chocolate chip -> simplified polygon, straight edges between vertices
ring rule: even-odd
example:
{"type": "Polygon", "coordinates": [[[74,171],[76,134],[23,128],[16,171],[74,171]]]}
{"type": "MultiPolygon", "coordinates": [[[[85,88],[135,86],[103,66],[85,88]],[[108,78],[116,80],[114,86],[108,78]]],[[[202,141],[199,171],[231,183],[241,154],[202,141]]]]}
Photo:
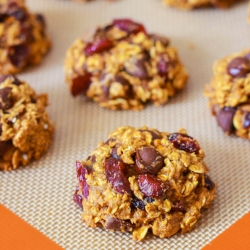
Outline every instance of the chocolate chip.
{"type": "Polygon", "coordinates": [[[15,86],[19,86],[21,84],[21,80],[20,82],[14,75],[1,75],[0,78],[0,84],[6,80],[7,78],[11,78],[12,84],[17,85],[15,86]]]}
{"type": "Polygon", "coordinates": [[[120,157],[117,153],[117,148],[115,147],[116,148],[112,148],[111,151],[111,155],[113,158],[120,159],[120,157]]]}
{"type": "Polygon", "coordinates": [[[46,26],[46,24],[44,16],[41,14],[36,14],[36,16],[35,16],[37,21],[44,27],[46,26]]]}
{"type": "Polygon", "coordinates": [[[12,141],[10,140],[6,141],[0,141],[0,156],[4,156],[4,155],[12,146],[12,141]]]}
{"type": "Polygon", "coordinates": [[[246,129],[250,128],[250,112],[247,112],[245,116],[244,123],[244,128],[246,129]]]}
{"type": "Polygon", "coordinates": [[[173,203],[172,201],[171,212],[180,212],[185,213],[186,211],[186,210],[182,202],[180,201],[174,201],[173,203]]]}
{"type": "Polygon", "coordinates": [[[228,64],[227,69],[228,74],[234,77],[246,77],[246,75],[250,73],[250,60],[248,58],[244,57],[239,57],[235,58],[228,64]]]}
{"type": "Polygon", "coordinates": [[[144,201],[139,199],[136,197],[134,197],[131,202],[131,206],[134,208],[137,208],[141,210],[145,210],[145,207],[146,205],[144,201]]]}
{"type": "Polygon", "coordinates": [[[170,58],[169,58],[165,55],[160,55],[158,60],[157,65],[158,72],[160,76],[165,77],[168,79],[168,76],[170,68],[173,67],[173,63],[170,58]]]}
{"type": "Polygon", "coordinates": [[[152,135],[152,139],[154,140],[157,139],[161,139],[162,138],[161,135],[154,131],[148,130],[140,130],[138,131],[145,132],[143,131],[148,132],[152,135]]]}
{"type": "Polygon", "coordinates": [[[145,197],[144,200],[145,201],[148,203],[151,203],[155,201],[155,199],[151,197],[145,197]]]}
{"type": "Polygon", "coordinates": [[[125,64],[125,69],[127,73],[133,76],[137,77],[141,79],[148,79],[149,77],[149,76],[146,65],[145,63],[147,62],[147,58],[145,55],[141,55],[141,57],[131,57],[127,64],[125,64]]]}
{"type": "Polygon", "coordinates": [[[122,220],[115,218],[111,218],[107,221],[106,226],[106,228],[111,230],[118,231],[132,231],[132,224],[130,222],[122,220]]]}
{"type": "Polygon", "coordinates": [[[215,186],[214,182],[210,179],[208,175],[205,174],[204,176],[205,180],[205,186],[208,190],[212,190],[215,186]]]}
{"type": "Polygon", "coordinates": [[[18,45],[10,46],[8,49],[8,56],[11,63],[18,68],[22,67],[25,62],[27,59],[29,54],[29,50],[28,46],[23,44],[24,45],[18,45]]]}
{"type": "Polygon", "coordinates": [[[0,89],[0,109],[5,110],[6,110],[12,107],[13,103],[11,99],[11,92],[12,88],[8,87],[4,87],[6,88],[0,89]]]}
{"type": "Polygon", "coordinates": [[[164,159],[160,153],[153,148],[149,147],[142,147],[144,148],[137,149],[136,152],[136,165],[135,167],[137,172],[140,173],[148,173],[157,174],[159,171],[164,165],[164,159]]]}
{"type": "Polygon", "coordinates": [[[155,44],[158,40],[159,41],[165,46],[169,45],[169,41],[170,42],[168,38],[160,36],[155,34],[151,34],[150,37],[154,42],[155,44]]]}
{"type": "Polygon", "coordinates": [[[225,133],[230,134],[232,133],[234,129],[233,122],[233,118],[235,114],[236,110],[235,108],[230,107],[226,107],[222,109],[220,109],[216,116],[218,124],[223,130],[225,133]]]}

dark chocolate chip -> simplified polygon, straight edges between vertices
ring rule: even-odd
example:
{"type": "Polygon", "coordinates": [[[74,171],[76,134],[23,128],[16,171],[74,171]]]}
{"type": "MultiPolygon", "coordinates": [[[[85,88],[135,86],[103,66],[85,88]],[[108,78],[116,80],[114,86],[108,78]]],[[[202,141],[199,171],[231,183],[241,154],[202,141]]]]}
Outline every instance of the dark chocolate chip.
{"type": "Polygon", "coordinates": [[[244,57],[238,57],[234,59],[228,64],[227,69],[228,74],[229,74],[234,77],[246,77],[246,75],[250,73],[250,60],[248,58],[244,57]]]}
{"type": "Polygon", "coordinates": [[[180,201],[175,201],[173,202],[172,203],[171,212],[180,212],[185,213],[186,211],[186,210],[182,202],[180,201]]]}
{"type": "Polygon", "coordinates": [[[145,197],[144,200],[145,201],[148,203],[151,203],[155,201],[155,199],[151,197],[145,197]]]}
{"type": "Polygon", "coordinates": [[[134,197],[131,202],[132,207],[137,208],[141,210],[145,210],[145,207],[146,205],[144,201],[139,199],[136,197],[134,197]]]}
{"type": "Polygon", "coordinates": [[[44,16],[41,14],[36,14],[36,16],[35,16],[37,21],[44,27],[46,26],[46,24],[44,16]]]}
{"type": "Polygon", "coordinates": [[[111,230],[118,231],[132,231],[132,224],[130,222],[122,220],[115,218],[111,218],[107,221],[106,226],[106,228],[111,230]]]}
{"type": "Polygon", "coordinates": [[[154,140],[157,139],[161,139],[162,138],[161,135],[154,131],[148,130],[140,130],[138,131],[144,132],[144,131],[148,132],[152,135],[152,139],[154,140]]]}
{"type": "Polygon", "coordinates": [[[113,158],[120,159],[120,157],[117,153],[117,148],[115,147],[116,148],[112,148],[111,151],[111,155],[113,158]]]}
{"type": "Polygon", "coordinates": [[[216,116],[218,124],[223,130],[225,133],[230,134],[232,133],[234,129],[233,122],[233,118],[235,114],[236,110],[235,108],[229,107],[225,107],[218,112],[216,116]]]}
{"type": "Polygon", "coordinates": [[[247,112],[245,116],[244,123],[244,127],[245,129],[249,129],[250,127],[250,112],[247,112]]]}
{"type": "Polygon", "coordinates": [[[12,141],[10,140],[6,141],[0,141],[0,156],[4,156],[4,155],[12,146],[12,141]]]}
{"type": "Polygon", "coordinates": [[[142,147],[144,148],[137,149],[136,152],[136,171],[139,173],[146,173],[157,174],[159,171],[164,165],[164,159],[160,153],[153,148],[149,147],[142,147]]]}
{"type": "Polygon", "coordinates": [[[133,76],[137,77],[141,79],[148,79],[149,77],[149,76],[145,62],[146,64],[147,60],[147,57],[144,55],[143,54],[140,58],[134,57],[130,58],[129,62],[125,65],[125,69],[127,73],[133,76]]]}
{"type": "Polygon", "coordinates": [[[168,38],[160,36],[155,34],[151,34],[150,36],[151,38],[154,42],[155,44],[158,40],[159,41],[165,46],[169,45],[170,42],[168,38]]]}
{"type": "Polygon", "coordinates": [[[8,87],[4,87],[6,88],[0,89],[0,109],[5,110],[6,110],[12,107],[13,103],[11,99],[11,92],[12,88],[8,87]]]}
{"type": "Polygon", "coordinates": [[[8,56],[10,61],[15,67],[19,68],[23,66],[27,59],[29,54],[29,49],[27,45],[13,45],[15,46],[10,46],[8,49],[8,56]]]}
{"type": "Polygon", "coordinates": [[[214,182],[210,179],[208,175],[205,174],[204,176],[205,180],[205,186],[208,190],[212,190],[215,186],[214,182]]]}

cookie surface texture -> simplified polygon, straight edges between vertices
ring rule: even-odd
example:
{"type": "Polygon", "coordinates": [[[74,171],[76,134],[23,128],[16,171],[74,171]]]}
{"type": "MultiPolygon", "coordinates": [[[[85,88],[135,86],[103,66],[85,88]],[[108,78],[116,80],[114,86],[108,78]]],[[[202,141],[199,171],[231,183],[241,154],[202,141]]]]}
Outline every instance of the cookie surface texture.
{"type": "Polygon", "coordinates": [[[184,129],[172,134],[145,127],[137,129],[128,126],[119,128],[110,134],[107,142],[101,142],[85,161],[76,161],[76,168],[78,183],[73,199],[78,206],[83,208],[82,219],[89,227],[103,227],[112,231],[131,232],[135,241],[143,240],[149,231],[161,238],[169,237],[179,232],[184,233],[192,229],[201,215],[201,208],[208,208],[215,197],[216,185],[207,174],[208,169],[203,161],[204,153],[197,141],[193,138],[187,135],[184,129]]]}
{"type": "Polygon", "coordinates": [[[89,98],[97,102],[102,107],[115,110],[119,109],[124,110],[142,110],[146,104],[150,102],[156,105],[163,105],[180,90],[184,88],[187,77],[187,73],[185,67],[180,63],[176,49],[170,46],[168,38],[148,34],[143,25],[134,22],[128,19],[116,19],[109,25],[97,29],[92,36],[89,41],[79,39],[74,42],[67,52],[65,63],[66,80],[69,85],[71,93],[75,96],[79,94],[84,94],[89,98]]]}
{"type": "Polygon", "coordinates": [[[54,128],[45,109],[47,105],[47,94],[37,95],[31,87],[26,83],[12,76],[6,76],[0,78],[0,170],[8,170],[15,169],[18,167],[27,165],[30,161],[39,159],[43,153],[45,153],[51,143],[54,131],[54,128]]]}

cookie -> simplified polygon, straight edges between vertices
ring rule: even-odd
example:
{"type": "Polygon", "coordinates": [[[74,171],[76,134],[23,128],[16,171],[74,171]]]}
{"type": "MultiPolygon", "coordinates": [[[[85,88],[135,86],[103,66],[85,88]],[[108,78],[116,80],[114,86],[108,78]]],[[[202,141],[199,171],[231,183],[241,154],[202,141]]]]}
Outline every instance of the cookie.
{"type": "Polygon", "coordinates": [[[218,8],[227,8],[234,4],[235,3],[239,2],[239,0],[163,0],[163,3],[168,6],[171,6],[176,7],[182,9],[190,10],[191,9],[203,7],[210,7],[210,6],[218,8]]]}
{"type": "Polygon", "coordinates": [[[46,26],[44,17],[40,14],[31,14],[26,7],[23,0],[0,0],[0,40],[1,44],[0,51],[0,74],[14,74],[22,70],[25,66],[38,64],[40,62],[51,46],[51,43],[46,33],[46,26]]]}
{"type": "Polygon", "coordinates": [[[243,138],[250,139],[250,50],[245,50],[245,51],[228,56],[215,62],[213,68],[214,75],[211,83],[206,86],[205,90],[205,94],[209,99],[209,105],[212,111],[212,114],[215,115],[218,124],[227,135],[234,134],[243,138]]]}
{"type": "Polygon", "coordinates": [[[18,80],[16,77],[10,75],[8,76],[1,76],[0,83],[0,170],[8,170],[15,169],[18,167],[27,165],[30,161],[39,159],[43,153],[45,153],[51,143],[54,131],[54,128],[45,109],[47,105],[47,94],[37,95],[31,87],[26,82],[18,80]]]}
{"type": "Polygon", "coordinates": [[[184,129],[172,134],[144,127],[138,129],[127,126],[118,128],[110,134],[107,142],[101,142],[86,160],[76,162],[76,168],[78,183],[73,199],[77,205],[83,208],[82,219],[89,226],[94,228],[99,227],[115,231],[132,232],[134,240],[139,241],[144,239],[149,231],[161,238],[169,237],[179,232],[184,233],[192,229],[201,215],[201,208],[208,208],[215,197],[216,185],[207,174],[208,169],[203,161],[205,155],[197,140],[189,136],[184,129]]]}
{"type": "Polygon", "coordinates": [[[119,19],[106,26],[101,28],[97,28],[89,41],[81,39],[77,39],[69,49],[66,56],[65,64],[66,80],[69,85],[71,93],[75,96],[79,94],[84,94],[89,98],[97,102],[100,106],[114,110],[118,109],[125,110],[142,110],[147,103],[151,102],[157,105],[163,105],[178,91],[184,88],[187,77],[187,71],[180,61],[176,49],[170,46],[167,38],[147,33],[143,25],[132,21],[128,19],[119,19]]]}

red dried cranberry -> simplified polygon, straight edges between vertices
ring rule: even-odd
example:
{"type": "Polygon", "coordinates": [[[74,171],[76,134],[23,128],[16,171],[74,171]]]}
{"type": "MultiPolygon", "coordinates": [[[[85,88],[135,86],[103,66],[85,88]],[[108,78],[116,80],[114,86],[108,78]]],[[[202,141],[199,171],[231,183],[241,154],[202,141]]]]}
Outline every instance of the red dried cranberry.
{"type": "Polygon", "coordinates": [[[211,180],[209,176],[205,174],[204,176],[205,180],[205,186],[208,190],[212,190],[215,186],[214,182],[211,180]]]}
{"type": "Polygon", "coordinates": [[[250,128],[250,112],[247,112],[245,116],[244,123],[244,128],[246,129],[250,128]]]}
{"type": "Polygon", "coordinates": [[[84,94],[86,93],[88,89],[91,84],[91,74],[87,73],[85,75],[81,75],[73,79],[71,88],[71,92],[74,97],[78,95],[79,94],[84,94]]]}
{"type": "Polygon", "coordinates": [[[149,197],[158,198],[164,196],[165,192],[167,191],[168,187],[165,183],[160,180],[157,179],[154,175],[148,174],[140,174],[138,177],[138,184],[141,191],[145,197],[149,197]]]}
{"type": "Polygon", "coordinates": [[[12,88],[10,87],[6,87],[2,89],[0,89],[0,109],[5,110],[6,110],[12,107],[13,103],[13,101],[11,99],[11,92],[12,88]]]}
{"type": "Polygon", "coordinates": [[[10,46],[8,49],[8,56],[10,61],[15,67],[20,68],[24,65],[28,58],[29,53],[29,49],[28,46],[23,44],[24,45],[18,45],[10,46]]]}
{"type": "Polygon", "coordinates": [[[159,171],[164,165],[164,159],[160,153],[156,150],[154,148],[148,147],[142,147],[144,148],[137,149],[136,152],[136,164],[135,168],[138,173],[148,173],[157,174],[159,171]]]}
{"type": "Polygon", "coordinates": [[[76,170],[77,176],[79,183],[79,184],[82,188],[82,194],[87,200],[89,193],[89,186],[86,181],[86,175],[90,173],[89,169],[85,166],[84,166],[80,163],[82,162],[76,161],[76,170]]]}
{"type": "Polygon", "coordinates": [[[77,205],[81,208],[83,208],[82,201],[82,196],[78,194],[79,188],[78,186],[77,186],[73,196],[73,200],[76,204],[77,205]]]}
{"type": "Polygon", "coordinates": [[[218,125],[222,128],[225,133],[230,134],[232,133],[234,129],[233,120],[236,110],[236,108],[229,107],[225,107],[221,109],[220,109],[218,113],[216,115],[218,125]]]}
{"type": "Polygon", "coordinates": [[[248,74],[250,73],[250,60],[248,58],[244,57],[238,57],[236,58],[235,58],[228,64],[227,69],[228,74],[229,74],[234,77],[244,77],[248,74]]]}
{"type": "Polygon", "coordinates": [[[4,155],[12,146],[12,140],[7,140],[9,141],[0,141],[0,156],[4,156],[4,155]]]}
{"type": "Polygon", "coordinates": [[[131,231],[132,229],[132,224],[128,221],[121,220],[116,218],[111,218],[107,221],[106,225],[106,229],[108,229],[116,231],[131,231]]]}
{"type": "Polygon", "coordinates": [[[96,40],[91,43],[88,43],[85,48],[85,52],[88,56],[89,55],[96,53],[100,53],[104,51],[108,50],[113,47],[113,42],[106,38],[104,38],[100,40],[96,40]]]}
{"type": "Polygon", "coordinates": [[[185,151],[189,153],[193,153],[194,152],[195,154],[199,154],[200,147],[197,141],[193,138],[185,134],[181,133],[172,133],[168,138],[173,144],[175,148],[185,151]]]}
{"type": "Polygon", "coordinates": [[[182,202],[180,201],[174,201],[176,202],[172,202],[171,212],[180,212],[185,213],[186,211],[186,210],[182,202]]]}
{"type": "Polygon", "coordinates": [[[113,25],[121,30],[126,31],[126,32],[136,34],[140,32],[146,33],[146,31],[143,25],[139,23],[133,22],[132,20],[128,19],[116,19],[114,20],[113,21],[113,25]]]}
{"type": "Polygon", "coordinates": [[[105,162],[105,170],[107,179],[111,184],[117,193],[122,194],[127,193],[128,195],[132,195],[132,191],[131,191],[129,182],[126,176],[126,172],[127,172],[125,164],[123,163],[121,159],[117,159],[112,157],[113,158],[106,159],[105,162]]]}

